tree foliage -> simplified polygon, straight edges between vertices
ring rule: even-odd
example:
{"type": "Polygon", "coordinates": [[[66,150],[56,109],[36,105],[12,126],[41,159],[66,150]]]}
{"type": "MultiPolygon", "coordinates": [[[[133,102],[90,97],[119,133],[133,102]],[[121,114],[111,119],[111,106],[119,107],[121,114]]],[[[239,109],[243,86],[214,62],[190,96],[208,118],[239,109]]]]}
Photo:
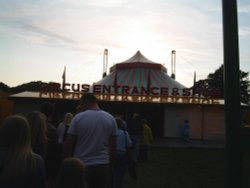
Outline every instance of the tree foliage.
{"type": "MultiPolygon", "coordinates": [[[[213,89],[215,88],[219,90],[220,96],[218,97],[223,98],[224,98],[224,82],[223,75],[224,67],[222,64],[214,73],[210,73],[207,77],[206,79],[197,81],[194,86],[202,90],[213,89]]],[[[250,82],[248,76],[249,76],[249,72],[245,72],[240,70],[240,81],[240,100],[241,102],[246,104],[250,104],[250,82]]]]}
{"type": "Polygon", "coordinates": [[[10,87],[7,85],[1,82],[0,83],[0,91],[9,92],[10,92],[10,87]]]}
{"type": "Polygon", "coordinates": [[[12,93],[18,93],[26,91],[39,91],[40,89],[40,87],[41,81],[33,81],[28,83],[27,83],[20,85],[19,85],[15,87],[10,87],[5,84],[1,82],[0,83],[0,91],[12,93]]]}

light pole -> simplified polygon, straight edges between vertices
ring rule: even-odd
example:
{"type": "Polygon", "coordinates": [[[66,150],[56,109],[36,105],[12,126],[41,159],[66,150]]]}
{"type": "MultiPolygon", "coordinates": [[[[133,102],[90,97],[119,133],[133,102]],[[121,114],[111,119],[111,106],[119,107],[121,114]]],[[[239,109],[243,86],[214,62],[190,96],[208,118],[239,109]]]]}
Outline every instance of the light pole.
{"type": "Polygon", "coordinates": [[[239,87],[240,83],[239,76],[239,55],[238,32],[237,9],[237,0],[222,0],[223,24],[223,34],[224,56],[224,76],[225,110],[225,119],[226,141],[226,188],[242,188],[242,157],[241,153],[240,120],[240,91],[239,87]]]}

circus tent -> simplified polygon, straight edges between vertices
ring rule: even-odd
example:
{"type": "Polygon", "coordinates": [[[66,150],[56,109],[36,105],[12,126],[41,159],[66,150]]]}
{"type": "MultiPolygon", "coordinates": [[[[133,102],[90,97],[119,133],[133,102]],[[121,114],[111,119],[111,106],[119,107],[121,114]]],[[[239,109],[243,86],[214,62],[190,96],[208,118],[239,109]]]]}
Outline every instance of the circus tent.
{"type": "Polygon", "coordinates": [[[132,57],[122,62],[118,63],[114,65],[110,68],[110,73],[102,79],[94,83],[96,85],[111,85],[128,86],[131,88],[135,87],[139,88],[151,88],[155,87],[159,88],[164,87],[170,89],[175,88],[182,89],[186,87],[167,75],[167,69],[161,64],[152,61],[148,59],[138,50],[132,57]]]}

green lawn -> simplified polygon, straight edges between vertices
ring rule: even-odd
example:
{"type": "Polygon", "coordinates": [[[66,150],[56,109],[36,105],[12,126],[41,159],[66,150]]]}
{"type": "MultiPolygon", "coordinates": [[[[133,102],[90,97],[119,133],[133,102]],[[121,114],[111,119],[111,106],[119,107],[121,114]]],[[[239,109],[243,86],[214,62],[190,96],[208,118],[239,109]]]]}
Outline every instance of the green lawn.
{"type": "MultiPolygon", "coordinates": [[[[184,148],[175,148],[151,147],[149,153],[149,158],[147,162],[140,162],[137,164],[138,180],[136,181],[132,179],[126,174],[124,181],[123,188],[139,188],[137,187],[146,188],[221,188],[225,187],[226,182],[225,177],[225,149],[206,149],[184,148]]],[[[250,181],[248,177],[250,174],[250,162],[247,160],[250,159],[250,154],[244,154],[243,159],[243,177],[242,175],[243,183],[243,187],[250,187],[250,181]]]]}

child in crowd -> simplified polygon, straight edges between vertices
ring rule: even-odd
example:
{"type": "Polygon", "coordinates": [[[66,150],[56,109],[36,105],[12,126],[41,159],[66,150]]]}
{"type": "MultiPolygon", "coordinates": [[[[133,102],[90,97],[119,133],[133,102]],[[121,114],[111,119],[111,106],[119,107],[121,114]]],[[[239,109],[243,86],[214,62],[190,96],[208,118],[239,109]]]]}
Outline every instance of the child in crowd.
{"type": "Polygon", "coordinates": [[[189,141],[189,131],[190,133],[189,121],[187,120],[185,120],[182,126],[182,137],[184,141],[189,141]]]}
{"type": "Polygon", "coordinates": [[[56,184],[56,188],[84,188],[86,187],[85,172],[85,166],[82,161],[76,158],[71,157],[69,158],[65,158],[63,162],[59,172],[56,184]]]}

